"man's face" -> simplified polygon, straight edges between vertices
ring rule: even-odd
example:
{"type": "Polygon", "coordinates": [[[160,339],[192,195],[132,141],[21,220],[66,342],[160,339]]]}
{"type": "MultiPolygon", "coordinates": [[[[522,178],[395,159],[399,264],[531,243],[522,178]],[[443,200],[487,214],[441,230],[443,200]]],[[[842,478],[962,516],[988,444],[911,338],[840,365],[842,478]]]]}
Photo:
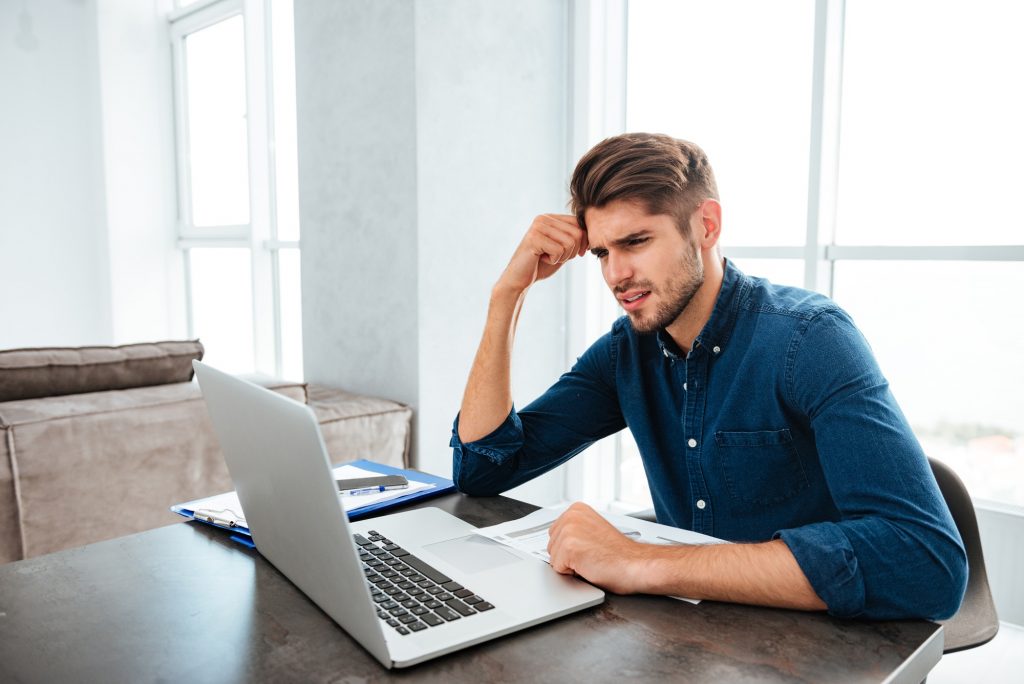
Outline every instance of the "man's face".
{"type": "Polygon", "coordinates": [[[585,217],[590,250],[600,261],[604,279],[621,306],[626,311],[635,330],[641,333],[649,333],[666,327],[678,318],[705,280],[699,244],[693,236],[692,225],[686,225],[686,237],[677,229],[674,217],[666,215],[650,215],[638,202],[614,201],[604,207],[586,209],[585,217]]]}

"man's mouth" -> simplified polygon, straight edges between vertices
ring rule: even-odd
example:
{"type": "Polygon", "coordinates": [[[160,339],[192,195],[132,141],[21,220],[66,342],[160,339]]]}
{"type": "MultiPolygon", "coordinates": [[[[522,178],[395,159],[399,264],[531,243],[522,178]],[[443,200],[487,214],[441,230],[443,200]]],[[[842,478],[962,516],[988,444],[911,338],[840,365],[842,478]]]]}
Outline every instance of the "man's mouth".
{"type": "Polygon", "coordinates": [[[620,304],[624,310],[628,312],[640,307],[646,299],[651,294],[651,290],[643,290],[626,293],[629,296],[621,296],[619,299],[620,304]]]}

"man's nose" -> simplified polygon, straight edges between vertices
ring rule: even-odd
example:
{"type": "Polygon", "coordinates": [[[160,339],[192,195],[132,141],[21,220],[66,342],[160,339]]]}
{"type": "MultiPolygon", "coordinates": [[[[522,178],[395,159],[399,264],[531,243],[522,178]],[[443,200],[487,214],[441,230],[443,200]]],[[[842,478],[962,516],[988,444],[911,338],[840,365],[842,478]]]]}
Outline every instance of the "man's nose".
{"type": "Polygon", "coordinates": [[[604,269],[604,276],[608,285],[613,288],[624,282],[632,278],[633,274],[632,268],[629,260],[621,255],[616,255],[609,253],[605,260],[604,269]]]}

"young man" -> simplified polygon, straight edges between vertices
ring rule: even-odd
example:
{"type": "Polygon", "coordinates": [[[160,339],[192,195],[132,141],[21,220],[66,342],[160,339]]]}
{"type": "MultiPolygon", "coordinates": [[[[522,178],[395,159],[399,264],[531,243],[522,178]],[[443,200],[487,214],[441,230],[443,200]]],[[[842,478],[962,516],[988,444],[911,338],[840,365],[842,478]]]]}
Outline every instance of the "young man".
{"type": "Polygon", "coordinates": [[[825,296],[747,276],[719,254],[722,211],[712,169],[703,151],[694,144],[660,135],[628,134],[605,140],[580,159],[571,182],[573,215],[537,216],[493,289],[485,329],[453,431],[454,477],[461,491],[482,496],[500,493],[563,463],[595,441],[629,426],[640,449],[660,522],[742,543],[685,547],[646,546],[626,538],[585,504],[573,504],[552,527],[549,551],[556,571],[577,574],[616,593],[654,593],[829,612],[844,617],[942,619],[958,611],[968,571],[963,545],[923,453],[864,340],[848,315],[825,296]],[[599,260],[606,283],[626,313],[546,393],[517,413],[510,397],[510,359],[516,321],[529,287],[589,250],[599,260]]]}

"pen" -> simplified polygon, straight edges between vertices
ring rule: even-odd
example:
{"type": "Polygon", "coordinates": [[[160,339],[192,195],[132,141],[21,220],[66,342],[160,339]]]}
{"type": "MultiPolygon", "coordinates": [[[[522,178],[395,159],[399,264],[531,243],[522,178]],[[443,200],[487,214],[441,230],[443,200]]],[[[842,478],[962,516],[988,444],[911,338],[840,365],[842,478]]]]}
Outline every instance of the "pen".
{"type": "Polygon", "coordinates": [[[359,495],[370,494],[399,489],[404,489],[408,487],[406,483],[405,485],[386,486],[384,485],[347,490],[342,490],[338,493],[341,495],[352,496],[359,495]]]}
{"type": "Polygon", "coordinates": [[[200,519],[213,524],[231,528],[238,526],[238,521],[233,517],[222,517],[217,513],[228,513],[233,515],[233,511],[229,509],[224,509],[220,511],[198,510],[194,512],[193,517],[200,519]]]}

